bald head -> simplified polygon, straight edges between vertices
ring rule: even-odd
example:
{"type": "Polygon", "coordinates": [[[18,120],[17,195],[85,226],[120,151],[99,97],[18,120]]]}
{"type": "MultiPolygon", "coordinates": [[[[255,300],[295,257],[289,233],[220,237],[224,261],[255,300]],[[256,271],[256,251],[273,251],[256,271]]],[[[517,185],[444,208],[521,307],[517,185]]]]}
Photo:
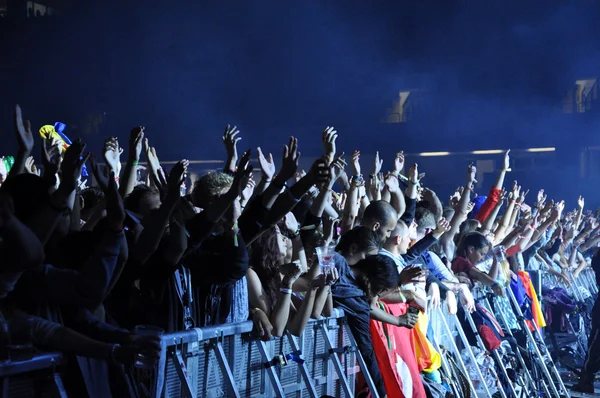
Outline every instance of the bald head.
{"type": "Polygon", "coordinates": [[[380,239],[382,245],[397,226],[398,215],[394,208],[388,203],[384,201],[374,201],[366,208],[363,216],[362,225],[371,229],[376,232],[380,239]]]}

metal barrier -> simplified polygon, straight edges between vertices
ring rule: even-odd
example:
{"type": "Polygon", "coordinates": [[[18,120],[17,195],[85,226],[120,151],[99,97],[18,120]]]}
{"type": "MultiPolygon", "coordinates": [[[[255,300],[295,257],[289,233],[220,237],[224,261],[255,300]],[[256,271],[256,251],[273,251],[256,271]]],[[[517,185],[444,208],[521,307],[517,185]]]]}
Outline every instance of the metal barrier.
{"type": "Polygon", "coordinates": [[[44,396],[45,397],[66,397],[66,393],[58,369],[63,362],[63,358],[61,354],[57,353],[46,353],[35,355],[31,358],[19,361],[11,361],[0,363],[0,378],[2,382],[2,398],[24,398],[44,396]]]}
{"type": "Polygon", "coordinates": [[[162,355],[158,368],[151,374],[140,372],[134,375],[135,381],[155,397],[175,398],[180,397],[305,397],[319,397],[323,395],[354,397],[355,376],[361,371],[357,364],[363,361],[350,334],[342,311],[336,310],[334,316],[310,321],[301,337],[296,337],[289,334],[264,342],[250,337],[252,322],[236,323],[173,333],[164,336],[162,355]]]}

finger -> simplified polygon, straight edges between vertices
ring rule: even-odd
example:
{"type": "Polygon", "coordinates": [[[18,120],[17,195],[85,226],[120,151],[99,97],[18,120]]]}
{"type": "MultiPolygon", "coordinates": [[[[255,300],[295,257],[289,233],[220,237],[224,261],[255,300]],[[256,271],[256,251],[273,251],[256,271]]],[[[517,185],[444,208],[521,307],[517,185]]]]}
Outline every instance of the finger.
{"type": "Polygon", "coordinates": [[[271,164],[275,163],[274,162],[272,153],[269,153],[269,157],[268,162],[271,164]]]}

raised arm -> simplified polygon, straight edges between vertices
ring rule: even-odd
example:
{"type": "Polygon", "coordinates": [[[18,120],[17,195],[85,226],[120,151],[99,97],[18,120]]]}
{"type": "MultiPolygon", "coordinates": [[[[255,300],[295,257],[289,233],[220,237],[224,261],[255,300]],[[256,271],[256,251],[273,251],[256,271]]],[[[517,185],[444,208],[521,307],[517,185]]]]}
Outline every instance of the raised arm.
{"type": "Polygon", "coordinates": [[[132,129],[130,133],[128,158],[119,190],[123,199],[132,192],[135,187],[137,179],[137,170],[140,158],[144,136],[144,126],[137,126],[132,129]]]}

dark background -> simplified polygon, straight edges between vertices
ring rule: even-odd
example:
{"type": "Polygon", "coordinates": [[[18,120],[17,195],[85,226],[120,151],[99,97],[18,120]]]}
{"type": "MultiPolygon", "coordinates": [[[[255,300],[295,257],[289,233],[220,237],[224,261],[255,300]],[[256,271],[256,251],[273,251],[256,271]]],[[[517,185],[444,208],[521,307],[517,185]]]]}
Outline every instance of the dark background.
{"type": "MultiPolygon", "coordinates": [[[[587,195],[589,204],[596,203],[599,161],[589,147],[599,145],[600,102],[593,103],[586,113],[565,113],[564,101],[578,80],[597,76],[600,69],[600,17],[598,1],[301,1],[99,1],[85,0],[38,1],[54,10],[53,16],[28,14],[26,0],[0,0],[8,10],[0,21],[0,120],[4,155],[15,151],[11,115],[12,104],[19,102],[36,127],[59,120],[67,123],[70,137],[82,136],[96,150],[106,135],[119,135],[123,144],[131,126],[143,124],[162,160],[224,158],[221,135],[225,123],[237,124],[243,132],[242,148],[259,146],[278,155],[288,135],[297,135],[305,159],[320,155],[320,131],[327,125],[335,125],[341,134],[340,147],[348,153],[359,147],[366,157],[362,168],[370,169],[370,157],[379,149],[390,167],[394,152],[453,151],[466,152],[481,149],[556,147],[556,153],[543,155],[516,155],[515,175],[533,190],[544,186],[551,194],[568,199],[572,205],[579,192],[587,195]],[[382,124],[400,91],[418,90],[421,99],[406,124],[382,124]]],[[[429,183],[446,195],[449,188],[463,183],[467,161],[498,158],[492,157],[455,156],[438,158],[413,158],[427,167],[429,183]]],[[[482,194],[494,179],[486,176],[482,194]]]]}

